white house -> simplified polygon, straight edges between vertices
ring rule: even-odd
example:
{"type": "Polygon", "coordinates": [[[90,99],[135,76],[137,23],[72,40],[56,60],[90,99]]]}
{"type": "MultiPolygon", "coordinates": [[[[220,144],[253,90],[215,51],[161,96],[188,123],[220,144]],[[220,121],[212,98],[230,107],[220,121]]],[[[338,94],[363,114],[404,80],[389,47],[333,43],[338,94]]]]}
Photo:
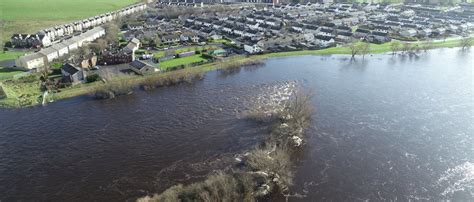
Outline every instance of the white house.
{"type": "Polygon", "coordinates": [[[49,47],[51,48],[46,48],[39,51],[38,53],[39,53],[45,57],[44,59],[46,59],[44,63],[46,64],[46,63],[50,62],[59,57],[58,52],[58,51],[53,48],[49,47]]]}
{"type": "Polygon", "coordinates": [[[44,57],[42,54],[38,53],[35,53],[19,57],[15,62],[16,66],[27,70],[36,69],[44,66],[44,57]]]}
{"type": "Polygon", "coordinates": [[[60,57],[69,53],[69,50],[67,46],[61,43],[56,43],[58,44],[54,44],[54,45],[50,47],[52,48],[56,50],[57,50],[58,54],[59,58],[60,57]]]}
{"type": "Polygon", "coordinates": [[[400,35],[404,37],[413,37],[417,35],[417,31],[415,29],[409,28],[408,29],[404,29],[400,31],[400,35]]]}
{"type": "Polygon", "coordinates": [[[244,50],[249,53],[252,54],[259,53],[263,51],[257,44],[250,45],[246,44],[244,44],[244,50]]]}

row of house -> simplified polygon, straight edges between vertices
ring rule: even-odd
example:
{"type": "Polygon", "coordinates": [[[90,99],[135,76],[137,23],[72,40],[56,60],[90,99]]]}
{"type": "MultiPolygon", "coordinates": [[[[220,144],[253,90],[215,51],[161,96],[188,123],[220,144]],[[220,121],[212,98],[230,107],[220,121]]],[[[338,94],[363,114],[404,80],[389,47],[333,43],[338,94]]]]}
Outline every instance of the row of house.
{"type": "Polygon", "coordinates": [[[111,21],[118,18],[145,10],[147,7],[147,5],[143,3],[139,3],[119,10],[98,15],[85,19],[66,24],[56,26],[38,31],[37,33],[32,35],[22,34],[14,34],[11,38],[12,45],[17,48],[30,48],[47,47],[52,45],[56,41],[62,40],[62,38],[71,36],[75,33],[81,33],[86,31],[95,27],[111,21]]]}
{"type": "Polygon", "coordinates": [[[73,51],[83,46],[83,44],[91,42],[95,40],[100,37],[105,35],[105,29],[99,26],[85,32],[79,35],[75,36],[46,48],[44,48],[37,52],[23,56],[19,57],[16,61],[16,66],[27,70],[34,69],[38,69],[47,66],[49,63],[58,58],[64,56],[73,51]]]}

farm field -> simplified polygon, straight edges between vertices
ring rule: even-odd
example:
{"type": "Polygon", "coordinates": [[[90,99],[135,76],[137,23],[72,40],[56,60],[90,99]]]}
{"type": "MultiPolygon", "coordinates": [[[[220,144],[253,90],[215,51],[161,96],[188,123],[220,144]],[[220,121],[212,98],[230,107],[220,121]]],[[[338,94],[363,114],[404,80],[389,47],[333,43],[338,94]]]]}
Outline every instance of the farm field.
{"type": "Polygon", "coordinates": [[[1,10],[0,14],[1,38],[4,41],[8,40],[13,33],[33,33],[43,28],[89,17],[98,14],[116,10],[131,4],[138,2],[138,0],[0,0],[0,6],[1,10]]]}

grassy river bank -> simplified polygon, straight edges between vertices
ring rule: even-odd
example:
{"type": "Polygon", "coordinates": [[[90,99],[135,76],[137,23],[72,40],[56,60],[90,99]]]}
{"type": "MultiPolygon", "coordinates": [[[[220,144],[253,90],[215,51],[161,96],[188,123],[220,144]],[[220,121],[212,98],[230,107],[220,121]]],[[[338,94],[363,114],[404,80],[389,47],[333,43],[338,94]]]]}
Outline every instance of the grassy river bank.
{"type": "MultiPolygon", "coordinates": [[[[142,87],[146,89],[175,84],[181,82],[190,81],[190,77],[195,77],[206,72],[218,69],[234,68],[242,66],[262,63],[262,61],[268,58],[307,55],[351,54],[351,49],[346,46],[339,46],[330,48],[318,50],[307,50],[287,52],[271,53],[246,57],[242,56],[229,57],[224,60],[172,71],[142,76],[127,76],[115,78],[106,83],[100,81],[91,83],[86,83],[62,89],[58,92],[50,94],[49,100],[60,100],[88,94],[93,95],[99,91],[109,89],[108,95],[113,90],[117,95],[126,94],[131,91],[130,88],[142,87]],[[127,90],[127,93],[119,92],[127,90]]],[[[0,81],[0,87],[4,89],[0,91],[0,107],[9,108],[17,108],[33,106],[41,103],[41,97],[42,93],[39,88],[38,81],[26,80],[18,80],[13,79],[9,80],[0,81]]],[[[449,48],[461,46],[461,39],[449,39],[445,41],[437,41],[429,43],[430,49],[439,48],[449,48]]],[[[379,54],[392,52],[392,42],[381,44],[370,44],[370,49],[368,54],[379,54]]],[[[423,42],[412,42],[413,46],[419,45],[421,46],[423,42]]],[[[108,98],[116,96],[104,96],[108,98]]]]}

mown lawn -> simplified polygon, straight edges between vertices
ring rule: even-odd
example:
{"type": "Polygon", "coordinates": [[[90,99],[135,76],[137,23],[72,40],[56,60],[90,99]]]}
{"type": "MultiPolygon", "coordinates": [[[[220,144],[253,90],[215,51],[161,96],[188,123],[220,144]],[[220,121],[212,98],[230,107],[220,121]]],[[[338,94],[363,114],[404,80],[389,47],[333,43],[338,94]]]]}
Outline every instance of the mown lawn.
{"type": "Polygon", "coordinates": [[[16,51],[9,51],[1,52],[0,50],[0,61],[14,59],[18,58],[18,57],[26,54],[26,52],[16,51]]]}
{"type": "Polygon", "coordinates": [[[0,28],[3,32],[1,37],[5,40],[9,39],[13,33],[33,33],[41,29],[60,24],[93,16],[98,14],[116,10],[131,4],[138,2],[138,0],[0,0],[0,6],[1,10],[0,15],[0,20],[4,21],[4,27],[0,28]]]}
{"type": "Polygon", "coordinates": [[[159,63],[159,66],[162,71],[165,71],[169,69],[170,68],[182,65],[186,65],[194,63],[204,61],[208,61],[201,56],[203,55],[194,55],[192,56],[191,56],[169,60],[159,63]]]}

